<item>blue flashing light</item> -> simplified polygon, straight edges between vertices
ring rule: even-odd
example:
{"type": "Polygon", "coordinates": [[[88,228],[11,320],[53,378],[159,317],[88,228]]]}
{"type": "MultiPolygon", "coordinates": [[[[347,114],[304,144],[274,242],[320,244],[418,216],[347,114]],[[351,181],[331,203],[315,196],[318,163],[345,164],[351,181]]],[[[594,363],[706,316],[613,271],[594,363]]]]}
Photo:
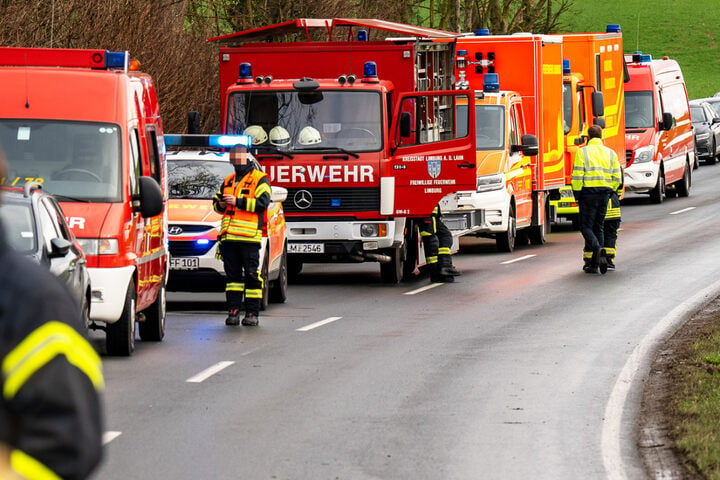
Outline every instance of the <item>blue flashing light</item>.
{"type": "Polygon", "coordinates": [[[252,147],[252,137],[248,135],[209,135],[209,146],[214,147],[232,147],[237,145],[241,145],[247,147],[252,147]]]}
{"type": "Polygon", "coordinates": [[[358,31],[357,37],[358,41],[368,41],[368,34],[367,30],[362,29],[358,31]]]}
{"type": "Polygon", "coordinates": [[[483,90],[486,92],[495,92],[500,90],[499,77],[498,73],[485,73],[483,81],[483,90]]]}
{"type": "Polygon", "coordinates": [[[562,62],[563,68],[563,75],[570,75],[571,71],[570,66],[570,60],[568,59],[563,59],[563,64],[562,62]]]}
{"type": "Polygon", "coordinates": [[[463,56],[467,55],[467,50],[458,50],[457,52],[457,56],[463,56]]]}
{"type": "Polygon", "coordinates": [[[640,57],[640,62],[645,63],[651,62],[652,61],[652,57],[651,54],[641,54],[640,57]]]}
{"type": "Polygon", "coordinates": [[[641,51],[637,50],[632,53],[634,55],[641,55],[642,53],[641,51]]]}
{"type": "Polygon", "coordinates": [[[248,148],[252,146],[252,137],[248,135],[212,135],[190,134],[165,134],[163,137],[165,146],[182,147],[196,147],[205,148],[209,147],[222,148],[228,148],[237,145],[247,146],[248,148]]]}
{"type": "Polygon", "coordinates": [[[208,245],[210,242],[210,240],[205,238],[200,238],[202,239],[198,239],[194,242],[198,245],[208,245]]]}
{"type": "Polygon", "coordinates": [[[124,68],[126,64],[126,52],[121,52],[109,51],[105,50],[105,68],[124,68]]]}
{"type": "Polygon", "coordinates": [[[341,207],[341,199],[337,198],[331,198],[330,201],[330,206],[334,208],[338,208],[341,207]]]}
{"type": "Polygon", "coordinates": [[[365,63],[363,69],[363,76],[366,78],[378,78],[377,71],[377,66],[375,62],[369,61],[365,63]]]}
{"type": "Polygon", "coordinates": [[[244,62],[239,64],[239,78],[242,79],[252,79],[252,68],[250,63],[244,62]]]}
{"type": "Polygon", "coordinates": [[[606,33],[621,33],[621,26],[618,24],[607,24],[606,29],[606,33]]]}
{"type": "Polygon", "coordinates": [[[478,29],[474,32],[476,36],[489,36],[490,34],[490,33],[489,29],[484,28],[482,29],[478,29]]]}

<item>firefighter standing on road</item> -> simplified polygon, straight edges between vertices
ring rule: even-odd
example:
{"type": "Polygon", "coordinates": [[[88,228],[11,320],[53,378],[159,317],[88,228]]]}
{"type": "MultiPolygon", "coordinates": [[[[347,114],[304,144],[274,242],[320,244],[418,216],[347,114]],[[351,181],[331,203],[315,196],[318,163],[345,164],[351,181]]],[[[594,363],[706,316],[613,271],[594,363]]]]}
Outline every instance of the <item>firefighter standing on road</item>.
{"type": "MultiPolygon", "coordinates": [[[[81,312],[61,282],[44,267],[11,250],[0,225],[0,319],[0,361],[2,368],[0,379],[0,479],[83,479],[88,477],[102,457],[102,423],[99,391],[104,387],[100,358],[81,332],[83,323],[81,312]]],[[[5,177],[5,161],[0,153],[0,178],[5,177]]]]}
{"type": "MultiPolygon", "coordinates": [[[[615,264],[617,233],[619,229],[621,221],[620,196],[623,188],[623,181],[619,189],[613,192],[608,202],[604,223],[604,248],[607,261],[607,269],[615,270],[615,264]]],[[[623,178],[621,171],[621,179],[623,178]]]]}
{"type": "Polygon", "coordinates": [[[244,300],[245,315],[241,323],[246,326],[255,326],[259,324],[258,316],[262,299],[263,279],[259,270],[259,258],[264,212],[270,203],[271,189],[268,178],[264,172],[255,168],[246,147],[237,145],[230,150],[230,161],[235,168],[235,173],[227,176],[213,200],[214,210],[223,215],[219,234],[220,248],[226,275],[226,298],[229,312],[225,325],[240,325],[239,312],[244,300]]]}
{"type": "Polygon", "coordinates": [[[582,269],[587,273],[597,273],[599,267],[602,274],[606,273],[608,264],[604,249],[604,222],[608,201],[612,193],[617,191],[621,185],[621,169],[616,153],[602,143],[602,128],[594,124],[588,130],[588,145],[579,150],[574,160],[571,183],[575,198],[578,200],[580,225],[585,244],[583,255],[586,264],[582,269]]]}
{"type": "Polygon", "coordinates": [[[431,272],[431,281],[437,283],[445,282],[450,283],[454,281],[454,276],[460,275],[460,272],[456,270],[452,263],[451,254],[451,248],[453,241],[452,234],[442,220],[439,204],[434,209],[431,216],[420,220],[419,223],[420,234],[424,245],[426,256],[426,261],[430,268],[431,272]]]}

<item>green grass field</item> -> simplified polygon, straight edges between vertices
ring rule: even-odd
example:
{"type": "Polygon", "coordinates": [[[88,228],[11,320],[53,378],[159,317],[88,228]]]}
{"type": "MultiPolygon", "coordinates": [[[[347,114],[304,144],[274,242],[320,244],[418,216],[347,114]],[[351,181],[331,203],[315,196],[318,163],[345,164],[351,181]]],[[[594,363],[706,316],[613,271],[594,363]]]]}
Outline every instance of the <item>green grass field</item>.
{"type": "Polygon", "coordinates": [[[720,46],[717,41],[720,36],[720,2],[716,0],[657,0],[650,2],[643,0],[607,0],[603,1],[575,0],[572,10],[561,19],[568,26],[562,30],[573,32],[583,32],[604,31],[606,23],[621,24],[625,54],[637,50],[652,54],[654,59],[668,56],[678,61],[683,71],[690,99],[711,96],[720,91],[720,46]]]}

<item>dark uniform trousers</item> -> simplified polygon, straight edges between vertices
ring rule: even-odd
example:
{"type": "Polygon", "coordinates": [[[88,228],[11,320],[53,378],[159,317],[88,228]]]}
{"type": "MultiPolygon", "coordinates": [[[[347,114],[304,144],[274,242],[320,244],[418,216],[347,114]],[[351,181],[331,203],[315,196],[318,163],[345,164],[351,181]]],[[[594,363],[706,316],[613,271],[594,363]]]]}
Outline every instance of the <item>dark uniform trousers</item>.
{"type": "Polygon", "coordinates": [[[451,250],[453,239],[452,234],[442,220],[439,206],[436,206],[431,216],[418,220],[419,228],[425,251],[426,262],[431,269],[431,273],[438,274],[442,268],[448,267],[452,267],[451,250]]]}
{"type": "Polygon", "coordinates": [[[256,242],[230,241],[221,241],[220,248],[227,280],[226,285],[226,298],[229,309],[239,309],[244,303],[245,313],[259,314],[262,296],[263,280],[258,270],[259,266],[259,258],[260,244],[256,242]]]}
{"type": "Polygon", "coordinates": [[[607,204],[611,194],[611,190],[604,188],[584,188],[578,201],[579,209],[579,215],[581,232],[585,241],[584,256],[586,260],[589,253],[591,266],[597,266],[597,254],[604,245],[604,221],[607,208],[607,204]]]}

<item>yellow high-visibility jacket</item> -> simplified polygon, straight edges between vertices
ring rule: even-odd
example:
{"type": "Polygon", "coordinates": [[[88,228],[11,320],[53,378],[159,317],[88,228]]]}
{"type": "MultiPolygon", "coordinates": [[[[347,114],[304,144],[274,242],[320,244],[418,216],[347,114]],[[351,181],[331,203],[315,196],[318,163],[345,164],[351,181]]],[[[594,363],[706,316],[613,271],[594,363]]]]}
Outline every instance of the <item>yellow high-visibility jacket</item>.
{"type": "Polygon", "coordinates": [[[588,142],[587,146],[579,150],[576,155],[573,167],[571,182],[572,190],[576,192],[581,191],[585,188],[598,189],[606,188],[616,192],[620,188],[622,180],[622,173],[617,155],[613,150],[604,146],[601,139],[593,138],[588,142]]]}

